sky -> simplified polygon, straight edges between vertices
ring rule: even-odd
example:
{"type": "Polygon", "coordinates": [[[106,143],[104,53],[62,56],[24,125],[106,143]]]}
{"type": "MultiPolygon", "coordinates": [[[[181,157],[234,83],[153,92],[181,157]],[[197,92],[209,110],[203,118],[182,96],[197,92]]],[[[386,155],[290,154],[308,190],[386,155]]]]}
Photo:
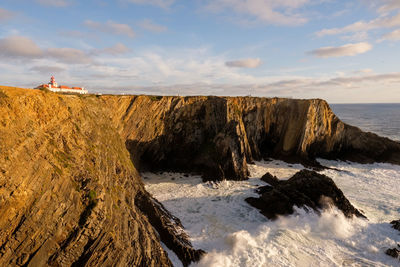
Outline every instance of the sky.
{"type": "Polygon", "coordinates": [[[0,85],[32,88],[49,81],[50,76],[54,74],[59,84],[70,86],[83,86],[91,92],[119,94],[198,95],[246,95],[272,97],[311,98],[322,98],[331,103],[400,103],[400,0],[172,0],[0,0],[0,85]]]}

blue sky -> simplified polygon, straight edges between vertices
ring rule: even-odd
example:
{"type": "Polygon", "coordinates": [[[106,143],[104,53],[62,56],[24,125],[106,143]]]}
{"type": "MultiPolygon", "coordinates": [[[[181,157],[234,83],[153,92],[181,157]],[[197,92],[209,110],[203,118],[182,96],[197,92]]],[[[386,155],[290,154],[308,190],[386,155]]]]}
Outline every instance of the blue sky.
{"type": "Polygon", "coordinates": [[[275,96],[299,98],[322,98],[331,103],[384,102],[400,102],[400,0],[354,0],[350,1],[316,0],[117,0],[1,0],[0,5],[0,84],[25,87],[33,87],[47,81],[53,73],[59,83],[72,86],[84,86],[93,92],[172,95],[234,95],[275,96]]]}

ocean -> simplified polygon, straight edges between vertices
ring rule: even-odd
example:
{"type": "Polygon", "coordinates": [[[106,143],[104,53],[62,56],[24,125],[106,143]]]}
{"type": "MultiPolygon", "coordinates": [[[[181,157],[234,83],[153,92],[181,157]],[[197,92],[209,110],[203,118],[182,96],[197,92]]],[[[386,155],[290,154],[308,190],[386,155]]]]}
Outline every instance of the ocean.
{"type": "MultiPolygon", "coordinates": [[[[244,199],[250,196],[258,197],[253,191],[261,185],[266,184],[259,179],[267,171],[281,179],[287,179],[304,166],[297,164],[288,164],[281,161],[257,162],[249,167],[251,175],[250,180],[237,182],[233,181],[211,182],[203,183],[200,176],[185,177],[182,173],[143,173],[146,189],[166,207],[171,213],[180,218],[190,237],[194,247],[203,249],[209,253],[198,263],[191,266],[343,266],[400,266],[400,261],[384,254],[386,249],[395,247],[400,241],[400,233],[391,228],[389,222],[400,218],[400,166],[380,163],[372,164],[361,164],[318,159],[323,165],[333,167],[338,170],[326,170],[322,173],[332,178],[345,195],[355,207],[363,211],[368,220],[358,218],[348,219],[337,209],[326,210],[319,216],[314,213],[306,213],[301,209],[291,216],[281,217],[274,221],[268,220],[255,209],[247,204],[244,199]]],[[[363,104],[347,105],[330,105],[335,113],[345,122],[371,132],[400,141],[400,104],[363,104]]],[[[175,266],[182,266],[174,253],[167,249],[169,255],[175,266]]]]}

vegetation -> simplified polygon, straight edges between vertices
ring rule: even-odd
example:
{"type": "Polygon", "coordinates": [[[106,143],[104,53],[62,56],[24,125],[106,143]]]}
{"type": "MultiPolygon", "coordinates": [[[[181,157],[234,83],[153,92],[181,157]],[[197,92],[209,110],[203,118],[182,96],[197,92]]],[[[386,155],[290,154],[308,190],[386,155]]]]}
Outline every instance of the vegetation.
{"type": "Polygon", "coordinates": [[[47,93],[50,92],[51,92],[48,88],[44,87],[38,87],[40,88],[36,88],[42,91],[47,93]]]}
{"type": "Polygon", "coordinates": [[[151,99],[150,100],[154,101],[158,101],[162,99],[164,97],[162,96],[153,95],[149,95],[147,96],[151,99]]]}
{"type": "Polygon", "coordinates": [[[83,212],[81,213],[79,221],[79,225],[80,227],[84,226],[87,220],[91,214],[93,210],[96,206],[98,202],[97,195],[96,191],[92,190],[90,190],[87,195],[88,203],[83,212]]]}
{"type": "Polygon", "coordinates": [[[7,98],[8,97],[7,94],[6,94],[2,91],[0,89],[0,98],[7,98]]]}

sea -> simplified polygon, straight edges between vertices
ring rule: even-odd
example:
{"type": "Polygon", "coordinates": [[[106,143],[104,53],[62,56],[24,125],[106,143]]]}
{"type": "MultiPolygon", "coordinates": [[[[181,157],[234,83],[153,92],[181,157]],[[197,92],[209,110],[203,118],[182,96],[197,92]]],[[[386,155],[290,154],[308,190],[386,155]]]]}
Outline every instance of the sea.
{"type": "MultiPolygon", "coordinates": [[[[368,220],[358,218],[348,219],[336,208],[323,211],[320,216],[312,212],[307,214],[303,209],[297,209],[293,215],[280,217],[274,221],[269,220],[243,200],[251,196],[258,197],[254,190],[265,183],[259,179],[268,171],[281,179],[289,179],[294,173],[306,167],[299,164],[288,164],[282,161],[261,161],[249,166],[251,176],[247,181],[228,181],[203,183],[200,176],[186,176],[182,173],[146,173],[142,174],[147,190],[165,206],[171,213],[180,218],[195,248],[201,248],[209,253],[199,262],[190,266],[198,266],[315,266],[400,266],[400,261],[385,255],[386,249],[396,247],[400,242],[400,233],[391,228],[390,221],[400,219],[400,166],[385,163],[363,164],[319,159],[322,165],[335,168],[321,172],[332,178],[352,204],[366,215],[368,220]]],[[[339,104],[330,106],[342,121],[368,131],[396,140],[400,140],[400,104],[339,104]]],[[[165,247],[174,265],[182,266],[176,255],[165,247]]]]}

